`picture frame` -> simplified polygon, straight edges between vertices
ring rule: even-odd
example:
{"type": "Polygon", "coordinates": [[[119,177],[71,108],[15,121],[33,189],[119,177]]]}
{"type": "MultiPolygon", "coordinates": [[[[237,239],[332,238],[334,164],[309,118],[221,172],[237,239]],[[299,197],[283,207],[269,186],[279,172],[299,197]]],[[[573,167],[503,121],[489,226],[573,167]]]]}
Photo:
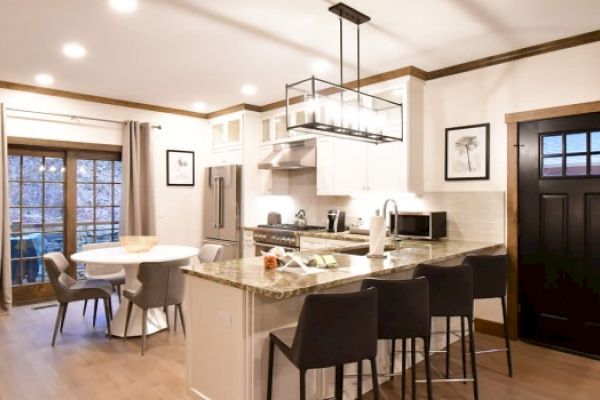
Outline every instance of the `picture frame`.
{"type": "Polygon", "coordinates": [[[173,150],[166,150],[167,180],[167,186],[195,186],[195,152],[191,151],[173,150]]]}
{"type": "Polygon", "coordinates": [[[490,173],[490,123],[477,124],[448,128],[445,131],[445,181],[451,181],[480,180],[488,180],[490,173]]]}

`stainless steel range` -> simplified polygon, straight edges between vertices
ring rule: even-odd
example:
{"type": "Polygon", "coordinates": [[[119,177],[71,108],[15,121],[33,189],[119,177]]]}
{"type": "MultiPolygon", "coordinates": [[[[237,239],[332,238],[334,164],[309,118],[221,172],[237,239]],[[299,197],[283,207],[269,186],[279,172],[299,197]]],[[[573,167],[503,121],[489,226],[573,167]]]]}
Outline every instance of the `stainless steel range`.
{"type": "Polygon", "coordinates": [[[298,233],[302,231],[314,231],[325,230],[326,228],[322,226],[287,224],[273,224],[269,225],[259,225],[253,234],[255,249],[255,254],[258,256],[262,255],[262,252],[266,252],[275,246],[282,247],[287,251],[298,251],[300,248],[300,236],[298,233]]]}

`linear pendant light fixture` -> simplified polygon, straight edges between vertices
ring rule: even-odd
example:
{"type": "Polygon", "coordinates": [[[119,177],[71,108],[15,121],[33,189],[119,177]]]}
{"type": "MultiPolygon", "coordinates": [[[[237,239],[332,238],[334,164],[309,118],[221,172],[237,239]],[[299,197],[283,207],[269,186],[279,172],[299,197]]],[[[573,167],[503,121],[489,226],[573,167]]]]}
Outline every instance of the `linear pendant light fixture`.
{"type": "Polygon", "coordinates": [[[286,84],[286,126],[288,130],[305,132],[378,144],[394,142],[403,140],[403,109],[402,104],[379,97],[361,92],[360,81],[360,25],[370,21],[369,17],[341,2],[329,8],[329,11],[338,16],[340,31],[340,85],[311,76],[307,79],[291,84],[286,84]],[[344,86],[343,77],[343,33],[342,28],[344,19],[356,25],[357,29],[357,88],[353,89],[344,86]],[[297,118],[298,113],[291,111],[292,106],[303,108],[305,112],[304,117],[297,118]]]}

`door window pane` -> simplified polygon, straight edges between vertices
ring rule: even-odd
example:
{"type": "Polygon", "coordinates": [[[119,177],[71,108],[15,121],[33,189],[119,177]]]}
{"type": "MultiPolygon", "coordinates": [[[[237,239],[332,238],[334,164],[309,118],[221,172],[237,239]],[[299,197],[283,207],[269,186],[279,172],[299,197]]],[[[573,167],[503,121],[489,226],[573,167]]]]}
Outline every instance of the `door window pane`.
{"type": "Polygon", "coordinates": [[[23,193],[22,196],[23,202],[23,206],[29,207],[42,206],[43,191],[42,188],[43,187],[41,183],[27,183],[22,185],[22,189],[23,193]]]}
{"type": "Polygon", "coordinates": [[[562,176],[562,157],[546,157],[542,159],[542,176],[562,176]]]}
{"type": "Polygon", "coordinates": [[[114,161],[113,164],[113,178],[115,183],[121,183],[121,179],[122,165],[121,161],[114,161]]]}
{"type": "Polygon", "coordinates": [[[94,203],[94,197],[93,184],[77,184],[77,206],[92,206],[94,203]]]}
{"type": "Polygon", "coordinates": [[[9,180],[20,180],[21,174],[21,158],[20,156],[16,156],[10,155],[8,164],[9,166],[9,180]]]}
{"type": "Polygon", "coordinates": [[[23,156],[22,160],[23,166],[23,181],[36,182],[41,182],[43,177],[43,173],[45,169],[42,157],[23,156]]]}
{"type": "Polygon", "coordinates": [[[595,131],[590,133],[590,142],[591,140],[590,147],[592,152],[596,151],[600,151],[600,131],[595,131]]]}
{"type": "Polygon", "coordinates": [[[94,172],[94,164],[93,160],[77,160],[77,182],[93,182],[94,172]]]}
{"type": "Polygon", "coordinates": [[[64,171],[65,173],[64,163],[62,158],[45,158],[45,182],[63,182],[64,178],[64,171]]]}
{"type": "Polygon", "coordinates": [[[571,176],[579,176],[587,174],[587,158],[584,154],[580,156],[566,156],[566,175],[571,176]]]}
{"type": "Polygon", "coordinates": [[[78,223],[83,222],[93,222],[94,220],[94,208],[89,207],[91,208],[78,208],[77,211],[77,221],[78,223]]]}
{"type": "Polygon", "coordinates": [[[544,155],[553,154],[562,154],[562,135],[554,135],[552,136],[542,136],[542,152],[544,155]]]}
{"type": "Polygon", "coordinates": [[[108,161],[96,160],[95,165],[96,163],[96,182],[112,182],[113,173],[112,172],[112,162],[108,161]]]}
{"type": "Polygon", "coordinates": [[[112,184],[96,184],[96,206],[107,206],[112,205],[112,195],[111,190],[112,184]]]}
{"type": "Polygon", "coordinates": [[[590,156],[590,174],[593,175],[600,175],[600,154],[594,154],[590,156]]]}
{"type": "Polygon", "coordinates": [[[62,230],[63,223],[64,219],[63,214],[63,208],[45,208],[44,222],[46,226],[46,230],[56,230],[57,227],[59,231],[62,230]],[[55,229],[51,229],[52,226],[55,226],[55,229]]]}
{"type": "Polygon", "coordinates": [[[16,182],[11,182],[9,185],[9,205],[12,206],[20,206],[21,202],[21,196],[20,183],[16,182]]]}
{"type": "Polygon", "coordinates": [[[64,205],[64,192],[63,194],[64,185],[61,183],[47,183],[45,186],[45,206],[53,206],[55,207],[64,205]]]}
{"type": "Polygon", "coordinates": [[[573,134],[566,134],[566,153],[582,153],[587,151],[587,137],[586,133],[577,133],[573,134]]]}

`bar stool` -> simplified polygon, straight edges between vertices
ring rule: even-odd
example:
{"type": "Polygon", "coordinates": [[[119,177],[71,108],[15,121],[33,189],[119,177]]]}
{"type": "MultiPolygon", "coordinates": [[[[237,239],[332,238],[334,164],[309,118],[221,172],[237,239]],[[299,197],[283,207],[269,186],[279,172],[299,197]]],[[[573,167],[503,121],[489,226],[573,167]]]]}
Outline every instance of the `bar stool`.
{"type": "MultiPolygon", "coordinates": [[[[473,329],[473,274],[471,265],[463,265],[450,267],[425,264],[419,264],[415,269],[413,278],[423,277],[427,278],[429,284],[430,306],[431,317],[446,317],[446,379],[436,379],[431,382],[473,382],[474,399],[478,400],[478,387],[473,329]],[[461,324],[467,318],[469,330],[469,340],[471,360],[472,378],[468,379],[464,377],[459,379],[450,377],[449,359],[450,353],[449,339],[450,335],[450,321],[451,317],[461,317],[461,324]]],[[[466,355],[463,349],[463,372],[466,367],[466,355]]],[[[461,335],[462,344],[464,350],[464,335],[461,335]]]]}
{"type": "Polygon", "coordinates": [[[343,368],[344,364],[357,362],[366,359],[370,360],[373,378],[374,400],[379,398],[376,372],[377,338],[377,292],[375,288],[358,292],[341,294],[310,294],[306,296],[296,328],[286,328],[271,332],[269,336],[269,357],[267,399],[272,400],[274,353],[274,347],[277,346],[290,362],[298,368],[300,373],[300,400],[306,400],[305,378],[307,369],[317,369],[335,366],[335,399],[342,400],[343,386],[343,368]]]}
{"type": "MultiPolygon", "coordinates": [[[[405,400],[406,374],[406,362],[407,340],[411,340],[412,399],[416,399],[416,338],[423,339],[428,400],[432,400],[431,376],[429,355],[431,324],[428,283],[426,279],[400,280],[387,280],[370,278],[362,281],[362,289],[376,288],[378,296],[378,339],[391,340],[392,346],[390,368],[390,373],[378,375],[392,377],[398,375],[394,370],[397,339],[402,339],[402,399],[405,400]]],[[[358,398],[362,399],[362,362],[359,362],[357,367],[358,383],[358,398]]]]}
{"type": "Polygon", "coordinates": [[[480,354],[506,351],[508,370],[509,376],[513,378],[512,360],[510,344],[508,333],[507,312],[505,299],[507,287],[507,271],[508,259],[506,255],[467,255],[463,261],[463,265],[471,265],[473,270],[474,295],[474,299],[484,299],[499,298],[501,301],[505,344],[505,348],[477,351],[476,354],[480,354]]]}

